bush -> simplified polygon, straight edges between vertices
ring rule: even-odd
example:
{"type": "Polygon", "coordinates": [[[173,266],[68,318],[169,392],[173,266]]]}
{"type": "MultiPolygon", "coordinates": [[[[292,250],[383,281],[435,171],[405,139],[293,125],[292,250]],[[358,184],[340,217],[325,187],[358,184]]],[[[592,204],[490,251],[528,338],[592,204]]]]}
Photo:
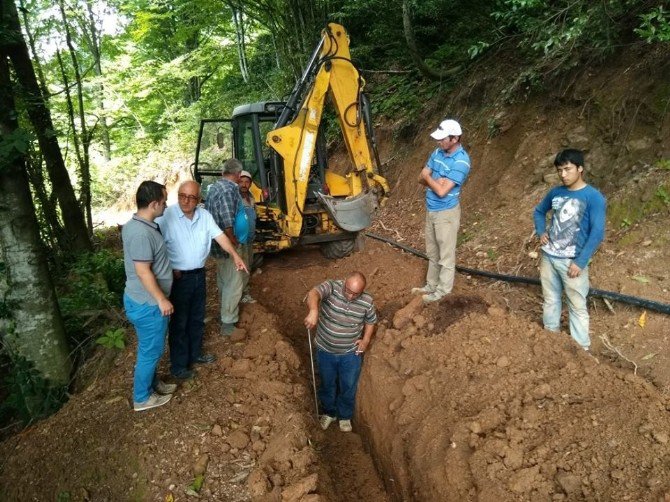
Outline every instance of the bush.
{"type": "Polygon", "coordinates": [[[83,329],[82,312],[120,308],[122,295],[125,283],[125,276],[123,258],[107,248],[96,252],[79,255],[63,277],[59,281],[59,302],[65,323],[66,329],[70,337],[76,340],[83,329]]]}
{"type": "Polygon", "coordinates": [[[67,397],[66,386],[55,387],[41,377],[35,369],[33,364],[22,357],[14,355],[3,348],[3,355],[10,357],[12,370],[3,380],[2,384],[8,394],[0,406],[0,423],[5,423],[13,418],[18,419],[24,424],[28,424],[36,420],[47,416],[58,410],[67,397]]]}

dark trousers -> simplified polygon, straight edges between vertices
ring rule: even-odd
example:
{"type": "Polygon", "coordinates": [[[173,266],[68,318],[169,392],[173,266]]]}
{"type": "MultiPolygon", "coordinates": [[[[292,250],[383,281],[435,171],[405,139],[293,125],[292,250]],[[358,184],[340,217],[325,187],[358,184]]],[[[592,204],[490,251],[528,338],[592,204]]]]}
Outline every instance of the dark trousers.
{"type": "Polygon", "coordinates": [[[344,420],[349,420],[353,417],[358,379],[360,374],[363,356],[353,352],[345,354],[333,354],[317,348],[317,361],[321,383],[318,394],[324,414],[344,420]]]}
{"type": "Polygon", "coordinates": [[[174,312],[171,317],[169,325],[169,341],[171,368],[171,374],[176,375],[186,370],[201,354],[202,343],[204,332],[204,326],[206,291],[206,277],[205,270],[193,273],[182,274],[180,278],[174,280],[170,300],[174,307],[174,312]]]}

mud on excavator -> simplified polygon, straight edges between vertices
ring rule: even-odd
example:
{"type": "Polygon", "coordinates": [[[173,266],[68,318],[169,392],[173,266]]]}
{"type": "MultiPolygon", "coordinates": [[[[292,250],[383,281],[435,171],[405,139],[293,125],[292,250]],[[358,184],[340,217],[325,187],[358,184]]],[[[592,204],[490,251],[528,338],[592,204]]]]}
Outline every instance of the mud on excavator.
{"type": "Polygon", "coordinates": [[[272,252],[304,244],[320,244],[323,252],[329,259],[347,256],[353,250],[358,232],[369,226],[374,211],[390,191],[387,182],[380,172],[381,166],[377,152],[370,112],[370,106],[363,89],[365,82],[351,61],[348,36],[343,26],[331,23],[323,30],[321,39],[313,53],[303,74],[286,101],[260,102],[236,106],[230,119],[202,119],[200,127],[193,176],[202,186],[205,198],[209,185],[220,178],[222,161],[234,157],[240,160],[253,179],[251,190],[256,202],[257,220],[254,250],[259,253],[272,252]],[[322,120],[327,94],[336,113],[347,149],[350,164],[346,172],[337,175],[328,165],[325,130],[322,120]]]}

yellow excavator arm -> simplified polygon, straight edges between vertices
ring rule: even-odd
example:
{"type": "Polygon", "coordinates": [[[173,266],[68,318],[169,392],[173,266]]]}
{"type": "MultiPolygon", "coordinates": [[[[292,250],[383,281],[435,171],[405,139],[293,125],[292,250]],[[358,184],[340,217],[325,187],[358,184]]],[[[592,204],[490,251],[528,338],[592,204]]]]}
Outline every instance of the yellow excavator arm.
{"type": "Polygon", "coordinates": [[[287,212],[283,230],[290,236],[297,237],[301,231],[308,183],[327,93],[336,111],[351,163],[350,169],[344,177],[327,170],[325,182],[329,189],[331,198],[326,194],[319,195],[331,215],[342,229],[353,231],[360,230],[369,224],[369,219],[380,198],[390,190],[386,180],[375,172],[371,144],[363,118],[361,95],[365,82],[351,61],[348,36],[342,25],[331,23],[323,30],[318,59],[313,58],[312,63],[318,67],[311,85],[306,85],[302,105],[291,122],[268,133],[267,142],[283,158],[287,212]],[[343,210],[341,218],[337,216],[337,205],[343,195],[349,203],[343,210]]]}

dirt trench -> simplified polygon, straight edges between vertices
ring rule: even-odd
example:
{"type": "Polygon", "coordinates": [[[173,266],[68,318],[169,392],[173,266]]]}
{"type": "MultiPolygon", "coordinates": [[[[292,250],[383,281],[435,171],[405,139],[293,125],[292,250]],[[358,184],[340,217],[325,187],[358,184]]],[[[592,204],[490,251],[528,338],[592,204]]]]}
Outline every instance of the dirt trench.
{"type": "MultiPolygon", "coordinates": [[[[424,307],[408,290],[422,282],[426,262],[375,241],[365,243],[365,249],[343,260],[329,261],[312,249],[299,249],[272,256],[252,279],[252,293],[260,303],[243,307],[240,323],[248,335],[235,341],[218,336],[214,270],[210,265],[206,349],[219,357],[215,364],[199,368],[196,379],[181,385],[169,405],[149,412],[132,413],[129,400],[134,352],[133,342],[117,356],[109,374],[99,373],[55,415],[0,443],[0,500],[136,500],[191,501],[198,472],[205,472],[197,498],[215,501],[419,501],[670,500],[670,399],[647,381],[596,353],[596,358],[579,350],[565,333],[558,335],[541,330],[537,291],[457,275],[454,293],[439,304],[424,307]],[[379,329],[365,358],[352,434],[341,433],[335,425],[324,433],[315,421],[303,299],[309,288],[325,279],[344,277],[353,270],[365,272],[381,318],[379,329]]],[[[168,372],[163,359],[161,374],[168,372]]]]}
{"type": "MultiPolygon", "coordinates": [[[[503,296],[493,282],[458,275],[454,293],[439,304],[425,307],[408,293],[410,288],[420,284],[426,269],[423,261],[376,242],[366,242],[366,250],[333,264],[314,252],[294,251],[268,260],[255,285],[260,302],[277,314],[282,331],[290,336],[295,349],[307,351],[304,329],[301,323],[306,311],[301,299],[310,287],[325,279],[343,277],[353,269],[365,272],[382,320],[365,362],[359,386],[354,428],[373,459],[390,500],[448,501],[553,500],[670,500],[670,400],[648,381],[579,349],[565,332],[558,335],[545,332],[538,323],[542,313],[538,304],[530,316],[508,309],[510,296],[538,296],[528,288],[506,290],[503,296]]],[[[327,432],[329,443],[318,458],[326,465],[344,446],[340,441],[347,436],[333,430],[327,432]]],[[[334,485],[340,488],[359,481],[342,472],[343,466],[331,463],[327,469],[334,485]]],[[[361,499],[362,494],[352,491],[339,500],[361,499]]]]}

